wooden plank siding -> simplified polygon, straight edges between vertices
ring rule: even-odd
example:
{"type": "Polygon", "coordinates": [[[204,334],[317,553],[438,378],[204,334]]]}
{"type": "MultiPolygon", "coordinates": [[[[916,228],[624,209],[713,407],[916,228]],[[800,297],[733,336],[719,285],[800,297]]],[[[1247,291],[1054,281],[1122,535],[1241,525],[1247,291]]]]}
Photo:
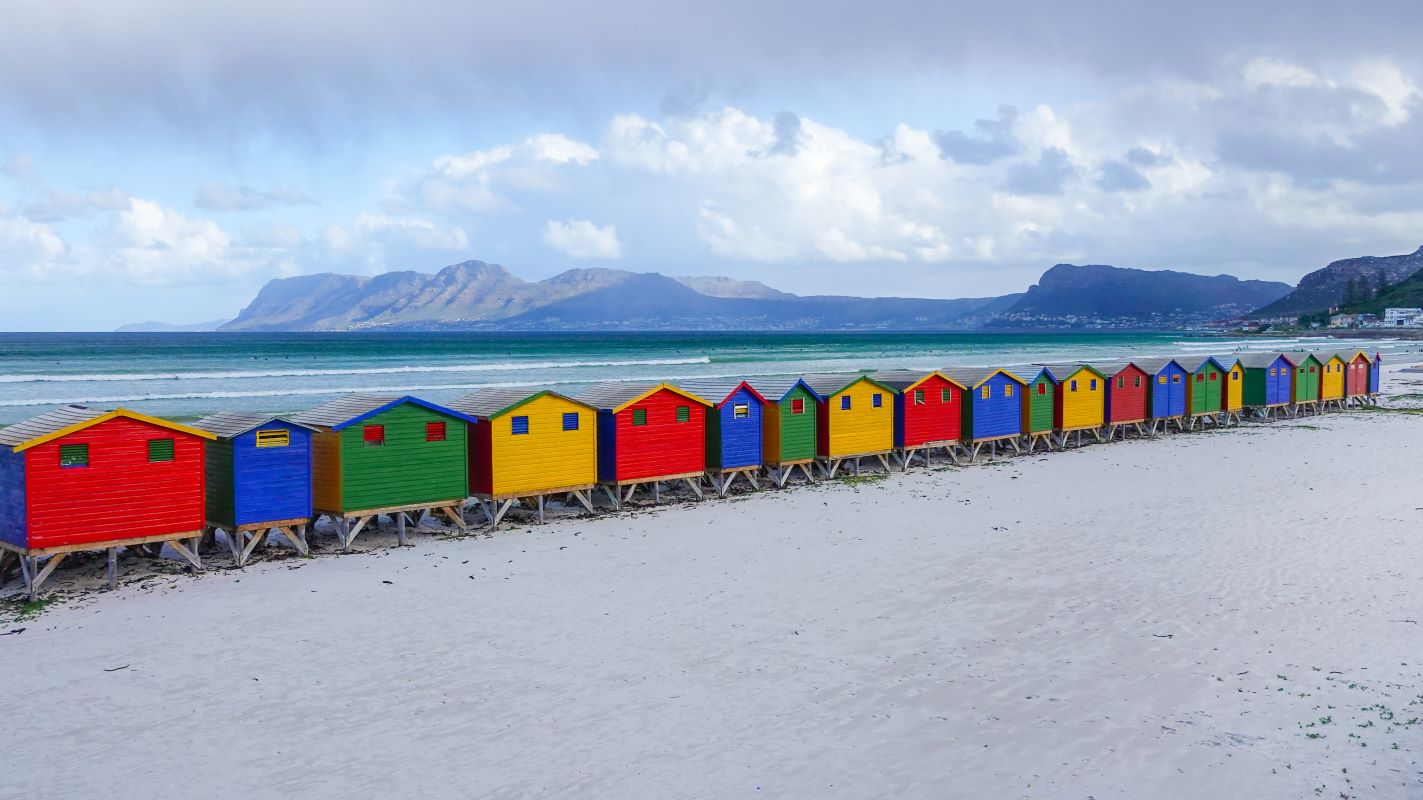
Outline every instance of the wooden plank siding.
{"type": "Polygon", "coordinates": [[[891,391],[865,378],[861,378],[828,396],[818,407],[817,454],[823,458],[839,458],[858,455],[890,452],[894,446],[894,405],[891,391]],[[850,408],[844,408],[842,398],[850,398],[850,408]],[[879,397],[880,405],[876,406],[873,399],[879,397]]]}
{"type": "Polygon", "coordinates": [[[233,473],[231,477],[234,512],[229,524],[241,526],[267,522],[311,518],[313,511],[312,478],[312,434],[310,430],[281,420],[274,420],[228,440],[210,444],[228,444],[232,451],[233,473]],[[257,431],[284,430],[288,432],[288,445],[257,447],[257,431]]]}
{"type": "Polygon", "coordinates": [[[1046,370],[1040,370],[1038,374],[1029,384],[1023,400],[1025,409],[1022,415],[1023,426],[1021,431],[1025,434],[1047,433],[1052,431],[1054,426],[1056,395],[1056,383],[1046,370]]]}
{"type": "Polygon", "coordinates": [[[1149,413],[1151,419],[1168,419],[1185,416],[1186,411],[1186,384],[1188,376],[1187,370],[1175,361],[1169,361],[1151,373],[1151,390],[1149,394],[1149,413]]]}
{"type": "Polygon", "coordinates": [[[1241,410],[1244,405],[1243,396],[1244,374],[1244,368],[1239,360],[1228,360],[1223,362],[1224,370],[1223,384],[1221,398],[1221,410],[1233,412],[1241,410]]]}
{"type": "Polygon", "coordinates": [[[899,448],[916,448],[932,442],[956,442],[962,436],[964,387],[936,373],[932,373],[920,381],[894,394],[894,445],[899,448]]]}
{"type": "Polygon", "coordinates": [[[1214,359],[1208,359],[1188,375],[1187,388],[1187,413],[1193,416],[1213,414],[1219,412],[1222,406],[1222,393],[1224,370],[1214,359]]]}
{"type": "Polygon", "coordinates": [[[691,398],[664,387],[616,412],[609,410],[599,410],[598,440],[600,451],[598,481],[605,483],[652,480],[666,476],[702,472],[705,468],[705,406],[691,398]],[[686,408],[684,421],[677,421],[678,408],[686,408]],[[634,425],[634,418],[644,414],[645,425],[634,425]]]}
{"type": "Polygon", "coordinates": [[[205,522],[204,439],[126,417],[116,417],[25,450],[28,517],[28,546],[33,549],[202,530],[205,522]],[[88,444],[89,453],[88,467],[60,467],[59,450],[65,444],[88,444]],[[173,439],[173,460],[149,463],[149,439],[173,439]]]}
{"type": "Polygon", "coordinates": [[[205,450],[206,521],[235,526],[234,477],[234,455],[231,440],[218,439],[207,444],[205,450]]]}
{"type": "Polygon", "coordinates": [[[1319,360],[1312,355],[1308,355],[1300,360],[1296,365],[1292,401],[1296,403],[1311,403],[1319,401],[1322,378],[1322,365],[1319,360]]]}
{"type": "Polygon", "coordinates": [[[1369,378],[1369,392],[1372,394],[1378,394],[1380,390],[1381,377],[1383,364],[1381,354],[1375,353],[1370,363],[1369,378]]]}
{"type": "Polygon", "coordinates": [[[989,378],[967,388],[968,399],[962,406],[961,439],[969,443],[1018,435],[1022,428],[1022,397],[1025,392],[1025,382],[1002,370],[997,370],[989,378]]]}
{"type": "Polygon", "coordinates": [[[25,457],[24,453],[15,453],[10,447],[0,447],[0,541],[22,548],[26,546],[27,528],[25,457]]]}
{"type": "Polygon", "coordinates": [[[342,495],[343,477],[341,456],[342,444],[342,436],[340,432],[328,430],[320,430],[312,436],[312,469],[313,503],[315,509],[325,511],[338,512],[342,510],[342,495]]]}
{"type": "Polygon", "coordinates": [[[1105,376],[1088,367],[1081,367],[1062,379],[1057,388],[1054,427],[1058,430],[1076,430],[1100,427],[1105,422],[1105,376]]]}
{"type": "Polygon", "coordinates": [[[1287,404],[1291,401],[1294,376],[1294,366],[1282,355],[1260,366],[1248,365],[1244,367],[1244,374],[1242,399],[1245,406],[1256,407],[1273,407],[1287,404]]]}
{"type": "Polygon", "coordinates": [[[475,455],[470,462],[472,486],[481,494],[511,496],[526,493],[530,495],[553,489],[594,485],[597,481],[598,438],[596,412],[589,407],[552,394],[543,394],[504,414],[472,424],[471,448],[475,455]],[[577,429],[564,431],[564,414],[577,414],[577,429]],[[523,417],[527,422],[526,433],[514,433],[514,417],[523,417]]]}
{"type": "Polygon", "coordinates": [[[1151,376],[1134,364],[1129,363],[1108,377],[1107,392],[1105,402],[1105,416],[1107,422],[1119,425],[1146,421],[1149,417],[1149,396],[1151,376]]]}
{"type": "Polygon", "coordinates": [[[762,458],[765,465],[775,467],[785,463],[814,459],[816,452],[817,417],[819,412],[815,396],[798,384],[783,399],[769,402],[763,418],[763,437],[762,458]],[[795,400],[801,400],[801,413],[794,413],[795,400]]]}
{"type": "Polygon", "coordinates": [[[764,409],[761,398],[744,385],[706,411],[706,465],[709,470],[716,471],[760,466],[762,462],[761,450],[764,409]],[[747,406],[747,414],[738,420],[734,414],[737,405],[747,406]]]}
{"type": "Polygon", "coordinates": [[[388,409],[340,430],[341,500],[338,511],[346,512],[377,508],[404,506],[466,498],[468,490],[467,425],[463,420],[408,402],[388,409]],[[364,439],[365,428],[374,425],[384,426],[384,446],[368,446],[364,439]],[[445,423],[444,441],[426,441],[426,423],[445,423]]]}
{"type": "Polygon", "coordinates": [[[1342,358],[1337,355],[1330,355],[1320,360],[1322,365],[1319,394],[1320,400],[1331,400],[1343,398],[1345,385],[1344,376],[1346,365],[1342,358]]]}
{"type": "Polygon", "coordinates": [[[1353,355],[1346,364],[1345,381],[1345,395],[1351,397],[1369,394],[1369,376],[1370,360],[1366,354],[1359,352],[1353,355]]]}

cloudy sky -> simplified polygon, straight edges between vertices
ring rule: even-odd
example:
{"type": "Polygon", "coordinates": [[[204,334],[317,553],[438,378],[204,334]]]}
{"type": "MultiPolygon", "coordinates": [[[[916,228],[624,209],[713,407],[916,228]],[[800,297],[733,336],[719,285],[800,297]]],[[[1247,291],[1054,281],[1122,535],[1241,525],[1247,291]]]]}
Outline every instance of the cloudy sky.
{"type": "Polygon", "coordinates": [[[532,280],[579,266],[755,278],[787,291],[952,297],[1017,292],[1058,261],[1235,274],[1288,281],[1337,257],[1410,252],[1423,243],[1423,59],[1416,44],[1423,6],[1415,2],[1252,4],[1103,2],[990,4],[947,2],[525,2],[513,3],[249,0],[245,2],[9,0],[0,41],[0,329],[103,329],[146,318],[186,323],[233,316],[268,278],[313,272],[430,271],[465,258],[497,262],[532,280]]]}

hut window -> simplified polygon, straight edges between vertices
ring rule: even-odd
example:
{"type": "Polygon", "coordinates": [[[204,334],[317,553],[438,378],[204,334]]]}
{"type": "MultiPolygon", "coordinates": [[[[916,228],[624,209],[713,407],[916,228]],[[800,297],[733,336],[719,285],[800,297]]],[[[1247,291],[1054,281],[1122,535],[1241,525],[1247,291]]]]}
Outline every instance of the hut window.
{"type": "Polygon", "coordinates": [[[925,404],[925,394],[923,390],[915,389],[913,396],[913,403],[917,406],[925,404]]]}
{"type": "Polygon", "coordinates": [[[579,430],[580,422],[578,412],[565,412],[562,416],[562,431],[575,431],[579,430]]]}
{"type": "Polygon", "coordinates": [[[676,422],[682,423],[690,420],[690,406],[678,406],[676,409],[676,422]]]}
{"type": "Polygon", "coordinates": [[[1231,380],[1239,380],[1239,375],[1238,371],[1232,371],[1230,375],[1231,380]]]}
{"type": "Polygon", "coordinates": [[[1216,381],[1219,376],[1218,373],[1212,372],[1209,375],[1209,380],[1213,382],[1216,381]]]}
{"type": "Polygon", "coordinates": [[[1313,374],[1316,372],[1316,367],[1312,366],[1310,368],[1310,373],[1313,374]]]}
{"type": "Polygon", "coordinates": [[[161,439],[152,439],[147,441],[148,459],[149,463],[167,462],[171,462],[175,460],[174,449],[174,440],[171,438],[163,438],[161,439]]]}
{"type": "Polygon", "coordinates": [[[1276,376],[1276,371],[1274,367],[1268,369],[1268,375],[1271,376],[1276,376]]]}
{"type": "Polygon", "coordinates": [[[733,419],[749,419],[749,404],[737,404],[733,406],[733,419]]]}
{"type": "Polygon", "coordinates": [[[1090,381],[1090,390],[1096,391],[1098,387],[1096,378],[1090,381]]]}
{"type": "Polygon", "coordinates": [[[872,407],[878,408],[882,407],[882,402],[883,398],[881,393],[876,393],[872,395],[872,407]]]}
{"type": "Polygon", "coordinates": [[[1142,380],[1140,375],[1136,375],[1134,378],[1134,388],[1140,388],[1142,385],[1142,380]]]}
{"type": "Polygon", "coordinates": [[[791,402],[791,414],[796,415],[803,414],[805,411],[805,402],[803,398],[794,398],[791,402]]]}
{"type": "Polygon", "coordinates": [[[840,404],[841,410],[851,410],[851,395],[842,395],[840,404]]]}
{"type": "Polygon", "coordinates": [[[258,448],[275,448],[286,447],[290,445],[290,431],[283,429],[273,429],[269,430],[257,430],[255,436],[255,446],[258,448]]]}
{"type": "Polygon", "coordinates": [[[634,408],[632,411],[632,426],[647,426],[647,410],[644,408],[634,408]]]}
{"type": "Polygon", "coordinates": [[[427,442],[435,442],[446,441],[446,422],[427,422],[425,428],[425,437],[427,442]]]}
{"type": "Polygon", "coordinates": [[[511,416],[511,435],[525,435],[529,433],[529,421],[527,416],[511,416]]]}
{"type": "Polygon", "coordinates": [[[953,388],[945,388],[941,390],[941,402],[948,403],[953,402],[953,388]]]}
{"type": "Polygon", "coordinates": [[[1198,374],[1195,376],[1196,382],[1204,382],[1204,374],[1198,374]]]}
{"type": "Polygon", "coordinates": [[[985,384],[981,389],[981,398],[986,400],[990,398],[991,394],[991,387],[985,384]]]}
{"type": "Polygon", "coordinates": [[[1037,386],[1037,393],[1040,395],[1046,395],[1046,383],[1038,383],[1037,386]]]}
{"type": "Polygon", "coordinates": [[[363,444],[367,447],[372,447],[383,446],[385,443],[385,430],[383,425],[367,425],[363,427],[363,444]]]}
{"type": "Polygon", "coordinates": [[[1124,377],[1118,375],[1117,379],[1116,388],[1120,389],[1124,388],[1124,377]]]}
{"type": "Polygon", "coordinates": [[[1005,385],[1005,397],[1010,397],[1014,396],[1014,388],[1012,383],[1005,385]]]}
{"type": "Polygon", "coordinates": [[[1078,390],[1077,381],[1073,379],[1070,383],[1070,391],[1075,392],[1078,390]]]}
{"type": "Polygon", "coordinates": [[[89,466],[89,444],[61,444],[59,450],[60,468],[83,468],[89,466]]]}
{"type": "Polygon", "coordinates": [[[1172,383],[1180,383],[1182,378],[1181,374],[1172,374],[1172,383]]]}

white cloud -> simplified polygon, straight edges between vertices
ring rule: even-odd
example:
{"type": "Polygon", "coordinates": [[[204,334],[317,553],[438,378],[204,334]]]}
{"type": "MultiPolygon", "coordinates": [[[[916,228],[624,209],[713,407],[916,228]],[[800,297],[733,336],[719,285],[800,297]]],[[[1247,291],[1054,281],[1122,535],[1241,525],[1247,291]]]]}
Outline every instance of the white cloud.
{"type": "Polygon", "coordinates": [[[127,208],[111,214],[108,226],[97,237],[104,250],[110,274],[121,274],[133,282],[143,284],[162,284],[200,282],[218,282],[244,273],[256,264],[233,253],[231,239],[221,227],[209,220],[194,220],[152,201],[132,197],[127,208]]]}
{"type": "Polygon", "coordinates": [[[391,210],[401,212],[432,212],[450,215],[463,214],[485,214],[515,211],[520,206],[513,195],[523,192],[550,192],[561,188],[561,171],[570,167],[584,167],[598,160],[599,154],[595,147],[556,133],[541,133],[519,143],[459,154],[447,154],[436,157],[426,171],[400,184],[386,205],[391,210]]]}
{"type": "Polygon", "coordinates": [[[574,258],[585,259],[619,259],[623,253],[615,226],[609,225],[600,227],[587,220],[572,219],[565,222],[550,220],[546,222],[542,234],[543,241],[550,247],[574,258]]]}
{"type": "Polygon", "coordinates": [[[8,214],[4,208],[0,206],[0,273],[15,278],[40,279],[47,277],[58,261],[66,256],[68,249],[64,241],[53,227],[21,216],[8,214]]]}

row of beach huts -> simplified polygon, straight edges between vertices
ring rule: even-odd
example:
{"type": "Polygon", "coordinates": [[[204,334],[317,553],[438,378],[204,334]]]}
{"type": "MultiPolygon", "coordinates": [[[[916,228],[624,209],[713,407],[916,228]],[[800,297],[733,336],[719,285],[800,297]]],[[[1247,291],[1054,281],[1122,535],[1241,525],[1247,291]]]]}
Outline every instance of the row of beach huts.
{"type": "Polygon", "coordinates": [[[748,488],[833,478],[868,467],[887,471],[976,458],[984,451],[1030,452],[1127,438],[1375,403],[1382,359],[1359,353],[1269,353],[994,369],[905,370],[782,378],[603,383],[572,396],[546,390],[489,387],[444,406],[413,397],[348,396],[286,416],[223,412],[186,425],[130,411],[66,406],[0,429],[0,585],[17,569],[32,599],[68,553],[106,551],[110,585],[116,582],[119,547],[157,558],[165,545],[198,570],[204,547],[222,533],[238,566],[269,536],[279,536],[306,556],[308,529],[323,515],[331,520],[343,550],[384,515],[404,545],[408,527],[434,517],[466,531],[470,514],[495,527],[516,504],[543,519],[547,501],[592,511],[600,504],[616,509],[641,498],[657,502],[665,491],[726,494],[739,479],[748,488]]]}

